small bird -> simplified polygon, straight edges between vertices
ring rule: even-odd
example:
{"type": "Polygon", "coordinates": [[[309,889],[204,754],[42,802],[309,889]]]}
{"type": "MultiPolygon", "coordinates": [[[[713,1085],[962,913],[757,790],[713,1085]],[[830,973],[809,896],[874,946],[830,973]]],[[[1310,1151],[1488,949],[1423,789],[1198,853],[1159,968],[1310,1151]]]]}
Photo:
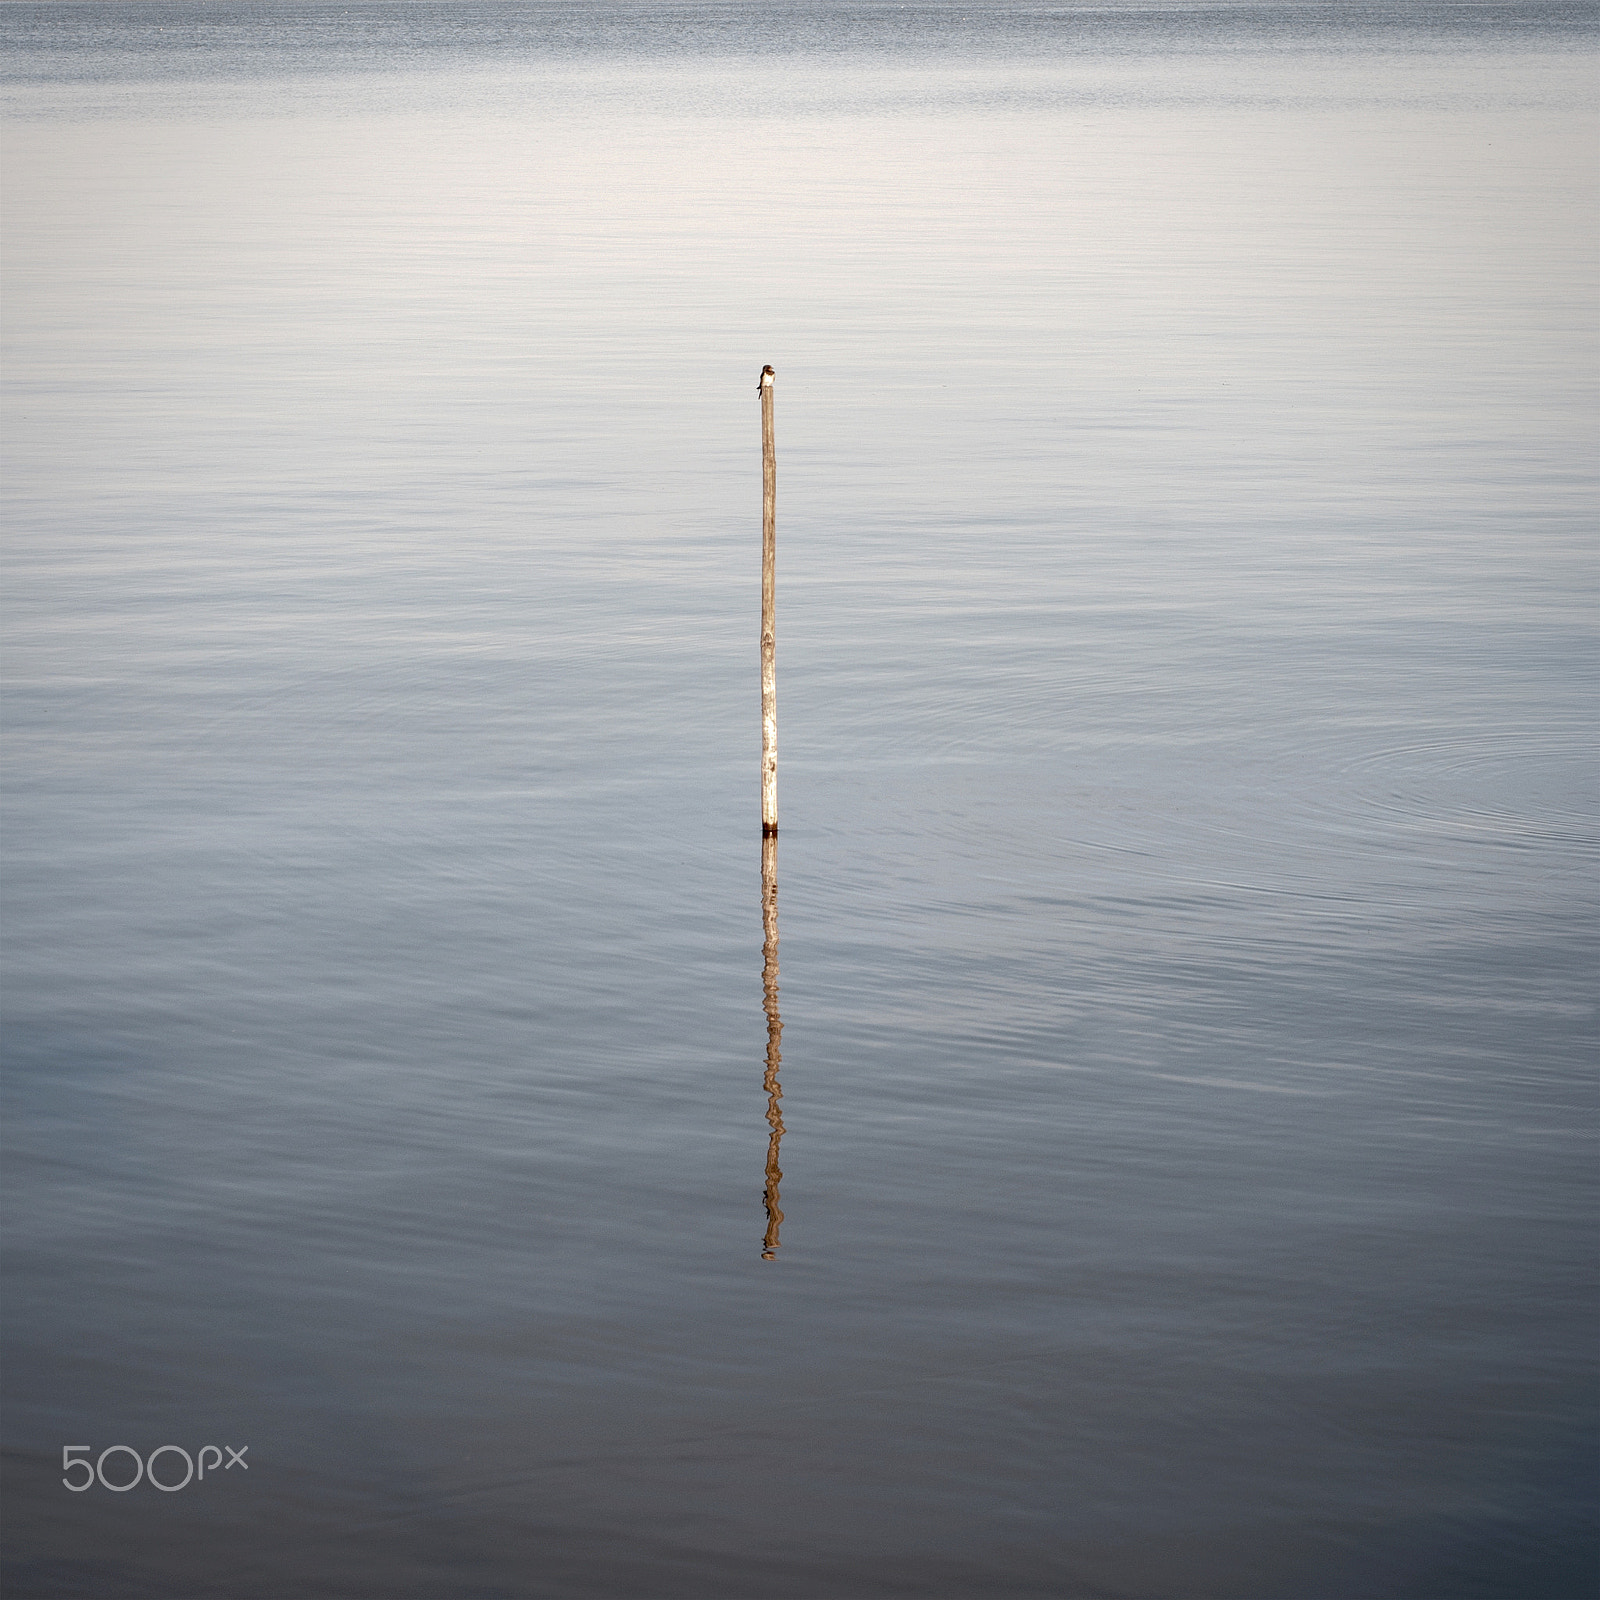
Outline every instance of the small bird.
{"type": "Polygon", "coordinates": [[[775,374],[774,369],[771,365],[765,365],[762,369],[758,382],[757,391],[759,395],[763,388],[769,386],[775,374]]]}

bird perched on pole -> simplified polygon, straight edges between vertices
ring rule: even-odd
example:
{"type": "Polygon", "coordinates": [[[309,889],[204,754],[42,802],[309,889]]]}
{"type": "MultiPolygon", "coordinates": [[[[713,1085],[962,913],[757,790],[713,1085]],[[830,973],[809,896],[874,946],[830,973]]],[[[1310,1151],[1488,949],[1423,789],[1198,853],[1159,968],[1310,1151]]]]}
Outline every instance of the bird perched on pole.
{"type": "Polygon", "coordinates": [[[758,395],[764,387],[770,386],[776,370],[770,365],[765,365],[762,369],[758,384],[758,395]]]}

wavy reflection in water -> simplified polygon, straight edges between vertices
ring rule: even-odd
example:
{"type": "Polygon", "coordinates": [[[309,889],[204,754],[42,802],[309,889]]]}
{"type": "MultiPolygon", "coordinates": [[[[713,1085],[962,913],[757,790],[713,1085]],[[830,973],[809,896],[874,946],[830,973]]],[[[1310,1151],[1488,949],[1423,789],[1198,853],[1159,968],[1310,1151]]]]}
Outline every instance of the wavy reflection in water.
{"type": "Polygon", "coordinates": [[[768,1098],[766,1117],[771,1130],[766,1161],[764,1199],[767,1221],[762,1251],[762,1259],[773,1260],[779,1245],[779,1232],[784,1215],[779,1206],[779,1187],[783,1175],[778,1163],[780,1145],[785,1130],[781,1110],[782,1091],[778,1076],[782,1027],[778,1004],[777,838],[773,833],[762,838],[762,900],[764,935],[763,989],[768,1035],[764,1082],[768,1098]]]}

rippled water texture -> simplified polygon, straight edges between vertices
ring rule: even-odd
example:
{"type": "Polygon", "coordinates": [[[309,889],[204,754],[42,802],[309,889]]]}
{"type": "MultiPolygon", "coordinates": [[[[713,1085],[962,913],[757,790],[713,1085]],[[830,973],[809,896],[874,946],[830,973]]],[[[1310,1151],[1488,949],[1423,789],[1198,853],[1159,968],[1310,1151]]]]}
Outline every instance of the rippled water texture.
{"type": "Polygon", "coordinates": [[[312,5],[13,3],[0,7],[6,73],[8,1595],[116,1600],[485,1600],[1575,1600],[1593,1573],[1594,686],[1595,12],[1590,6],[312,5]],[[777,368],[781,835],[764,880],[757,791],[760,472],[756,372],[777,368]],[[61,1447],[248,1445],[247,1463],[173,1492],[62,1488],[61,1447]]]}

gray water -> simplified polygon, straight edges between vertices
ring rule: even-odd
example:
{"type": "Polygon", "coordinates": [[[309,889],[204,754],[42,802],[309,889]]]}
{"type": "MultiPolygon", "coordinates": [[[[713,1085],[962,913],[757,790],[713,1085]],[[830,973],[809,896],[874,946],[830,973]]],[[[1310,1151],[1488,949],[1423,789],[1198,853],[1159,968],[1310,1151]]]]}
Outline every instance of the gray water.
{"type": "Polygon", "coordinates": [[[719,1600],[1561,1600],[1593,1593],[1594,776],[1595,9],[1578,5],[356,4],[8,3],[5,69],[9,1596],[719,1600]],[[760,468],[756,371],[778,369],[780,838],[765,930],[757,785],[760,468]],[[63,1488],[62,1446],[249,1450],[178,1492],[63,1488]]]}

